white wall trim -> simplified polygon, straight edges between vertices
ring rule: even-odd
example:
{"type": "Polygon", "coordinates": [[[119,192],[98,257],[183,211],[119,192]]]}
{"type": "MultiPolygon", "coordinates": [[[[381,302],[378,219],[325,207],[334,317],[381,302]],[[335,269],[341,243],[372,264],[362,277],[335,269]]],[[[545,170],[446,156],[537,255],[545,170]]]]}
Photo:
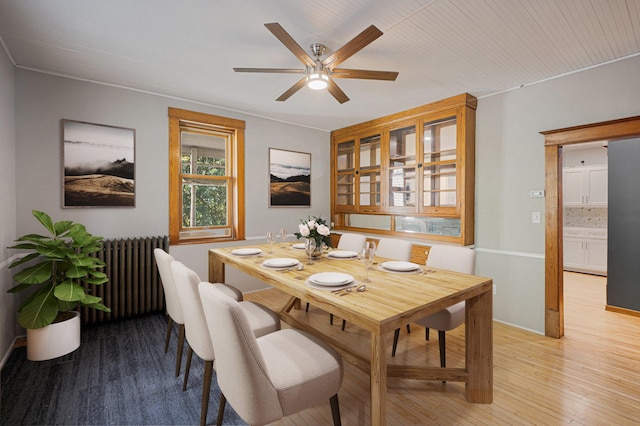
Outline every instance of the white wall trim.
{"type": "Polygon", "coordinates": [[[474,250],[478,252],[510,256],[524,257],[528,258],[545,259],[544,254],[533,253],[501,250],[484,248],[480,248],[476,247],[474,250]]]}
{"type": "Polygon", "coordinates": [[[22,335],[20,336],[16,336],[11,343],[7,351],[0,362],[0,370],[4,368],[5,365],[13,350],[17,340],[21,338],[26,338],[26,335],[22,335]]]}
{"type": "Polygon", "coordinates": [[[494,318],[493,321],[496,322],[515,328],[522,330],[524,330],[532,333],[535,334],[543,336],[545,335],[544,333],[530,328],[524,327],[504,321],[499,320],[494,318]]]}

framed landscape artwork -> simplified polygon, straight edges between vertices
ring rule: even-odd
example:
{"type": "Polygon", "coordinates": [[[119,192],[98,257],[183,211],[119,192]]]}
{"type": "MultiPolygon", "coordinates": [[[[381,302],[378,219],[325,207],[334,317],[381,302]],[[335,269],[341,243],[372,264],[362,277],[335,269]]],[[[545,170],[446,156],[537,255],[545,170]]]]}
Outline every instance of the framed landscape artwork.
{"type": "Polygon", "coordinates": [[[269,153],[270,189],[270,207],[288,207],[311,206],[310,182],[311,174],[311,154],[300,152],[270,148],[269,153]]]}
{"type": "Polygon", "coordinates": [[[135,129],[126,128],[68,120],[62,120],[63,134],[63,198],[62,203],[64,208],[77,207],[135,207],[135,160],[135,129]]]}

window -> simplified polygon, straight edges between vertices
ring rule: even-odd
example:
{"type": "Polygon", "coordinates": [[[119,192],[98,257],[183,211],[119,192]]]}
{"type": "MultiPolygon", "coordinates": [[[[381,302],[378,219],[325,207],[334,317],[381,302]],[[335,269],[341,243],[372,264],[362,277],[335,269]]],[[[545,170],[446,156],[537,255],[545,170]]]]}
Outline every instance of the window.
{"type": "Polygon", "coordinates": [[[244,121],[172,108],[169,108],[169,207],[170,225],[169,234],[171,244],[179,244],[224,241],[244,239],[244,178],[243,173],[244,121]]]}

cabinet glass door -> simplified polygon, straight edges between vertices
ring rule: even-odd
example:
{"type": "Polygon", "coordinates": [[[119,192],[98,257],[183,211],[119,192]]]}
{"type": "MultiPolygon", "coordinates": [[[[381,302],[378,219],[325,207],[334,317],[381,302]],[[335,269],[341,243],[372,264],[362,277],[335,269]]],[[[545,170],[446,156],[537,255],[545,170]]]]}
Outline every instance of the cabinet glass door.
{"type": "Polygon", "coordinates": [[[398,129],[391,130],[389,134],[389,207],[416,207],[417,182],[418,183],[416,172],[417,159],[416,152],[416,126],[412,125],[398,129]]]}
{"type": "Polygon", "coordinates": [[[424,124],[423,151],[423,188],[422,207],[456,207],[456,194],[457,128],[456,117],[444,119],[424,124]]]}
{"type": "Polygon", "coordinates": [[[349,140],[337,144],[337,162],[336,166],[337,171],[336,186],[336,207],[355,207],[355,176],[356,170],[355,165],[356,159],[355,140],[349,140]]]}
{"type": "Polygon", "coordinates": [[[359,176],[358,188],[359,202],[359,207],[379,207],[381,203],[380,191],[381,163],[381,135],[378,134],[364,138],[361,138],[359,142],[359,170],[357,173],[359,176]]]}

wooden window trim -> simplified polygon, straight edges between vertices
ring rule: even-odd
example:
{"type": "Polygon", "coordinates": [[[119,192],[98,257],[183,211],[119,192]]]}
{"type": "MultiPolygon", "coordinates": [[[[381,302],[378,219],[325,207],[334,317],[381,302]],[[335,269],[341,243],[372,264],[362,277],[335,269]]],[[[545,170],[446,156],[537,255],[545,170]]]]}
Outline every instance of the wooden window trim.
{"type": "Polygon", "coordinates": [[[175,245],[219,242],[245,239],[245,224],[244,143],[245,121],[174,108],[168,108],[169,122],[169,232],[170,244],[175,245]],[[196,238],[180,239],[181,207],[181,196],[182,192],[180,178],[181,163],[180,140],[181,123],[186,123],[195,128],[215,127],[232,132],[231,151],[232,162],[231,169],[232,212],[229,223],[233,230],[232,235],[226,238],[196,238]]]}

